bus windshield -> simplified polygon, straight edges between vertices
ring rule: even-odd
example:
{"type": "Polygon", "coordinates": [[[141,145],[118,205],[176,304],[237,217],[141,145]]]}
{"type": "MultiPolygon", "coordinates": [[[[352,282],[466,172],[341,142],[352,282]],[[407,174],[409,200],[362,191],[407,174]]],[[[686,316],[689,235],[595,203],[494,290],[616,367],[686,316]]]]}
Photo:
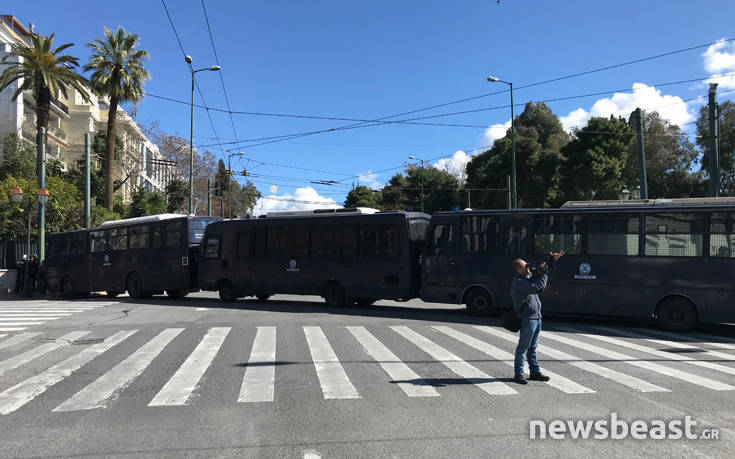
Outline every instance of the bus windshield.
{"type": "Polygon", "coordinates": [[[205,230],[207,226],[211,223],[220,220],[216,218],[197,218],[195,219],[190,219],[189,224],[189,244],[200,244],[204,235],[205,230]]]}

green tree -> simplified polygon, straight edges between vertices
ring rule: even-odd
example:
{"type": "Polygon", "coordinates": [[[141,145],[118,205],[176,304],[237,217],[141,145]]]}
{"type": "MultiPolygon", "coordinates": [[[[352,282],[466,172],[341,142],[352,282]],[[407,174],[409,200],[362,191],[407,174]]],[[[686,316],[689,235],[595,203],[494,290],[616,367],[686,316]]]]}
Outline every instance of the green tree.
{"type": "Polygon", "coordinates": [[[575,132],[575,138],[560,150],[566,159],[560,169],[563,177],[561,186],[565,200],[609,199],[617,199],[623,185],[626,185],[624,178],[625,167],[631,154],[630,145],[634,138],[634,132],[623,118],[611,118],[597,117],[591,118],[585,127],[575,132]]]}
{"type": "MultiPolygon", "coordinates": [[[[561,149],[570,141],[559,120],[546,104],[529,102],[515,121],[516,131],[516,172],[518,204],[519,208],[528,207],[556,207],[562,203],[563,197],[560,189],[561,181],[560,169],[563,161],[561,149]]],[[[467,165],[467,182],[470,189],[506,189],[506,176],[511,174],[511,134],[509,129],[505,137],[496,140],[492,148],[474,157],[467,165]]],[[[506,193],[494,191],[478,191],[472,193],[472,203],[474,208],[506,208],[506,193]]]]}
{"type": "Polygon", "coordinates": [[[357,207],[368,207],[382,210],[382,194],[380,190],[373,190],[365,186],[360,185],[352,189],[347,195],[343,206],[350,208],[357,207]]]}
{"type": "Polygon", "coordinates": [[[4,136],[2,148],[2,162],[0,162],[0,178],[4,178],[10,175],[20,178],[31,180],[36,179],[36,152],[33,144],[21,138],[16,133],[11,133],[4,136]]]}
{"type": "Polygon", "coordinates": [[[166,203],[164,198],[160,194],[153,192],[147,192],[144,187],[140,186],[134,192],[128,210],[127,218],[166,213],[166,203]]]}
{"type": "MultiPolygon", "coordinates": [[[[695,148],[678,126],[670,123],[663,119],[656,111],[644,113],[644,142],[646,158],[648,198],[674,198],[700,196],[702,192],[702,173],[693,171],[698,159],[698,153],[695,148]]],[[[639,183],[638,158],[637,145],[635,141],[630,144],[630,152],[623,177],[624,181],[630,187],[639,183]]]]}
{"type": "Polygon", "coordinates": [[[85,101],[89,101],[89,95],[86,89],[88,82],[84,77],[75,72],[73,68],[78,66],[78,58],[68,55],[60,54],[66,49],[74,45],[70,42],[53,49],[54,34],[43,36],[35,33],[30,38],[31,44],[30,48],[21,43],[12,44],[10,52],[4,56],[1,62],[8,66],[0,76],[0,92],[18,80],[22,82],[12,96],[12,100],[16,100],[18,96],[27,90],[31,90],[36,103],[36,126],[38,132],[41,128],[48,129],[48,124],[51,99],[61,92],[65,97],[69,97],[67,89],[71,87],[76,90],[85,101]]]}
{"type": "Polygon", "coordinates": [[[90,81],[93,88],[97,94],[110,98],[108,115],[105,172],[105,201],[108,208],[113,209],[114,179],[113,171],[116,133],[116,119],[118,104],[126,102],[138,103],[144,95],[143,85],[150,76],[143,66],[143,59],[149,56],[148,51],[137,48],[139,35],[126,32],[124,28],[120,25],[115,34],[105,26],[105,39],[98,38],[86,45],[91,48],[93,53],[88,64],[84,66],[84,71],[93,71],[90,81]]]}
{"type": "Polygon", "coordinates": [[[431,213],[442,210],[450,210],[459,203],[459,185],[457,179],[450,173],[431,167],[416,167],[410,164],[405,171],[406,175],[400,174],[394,175],[386,186],[382,190],[383,208],[387,210],[406,210],[410,207],[415,211],[421,211],[422,193],[423,187],[423,202],[424,212],[431,213]]]}
{"type": "MultiPolygon", "coordinates": [[[[719,104],[719,151],[721,186],[721,195],[726,196],[731,196],[735,195],[735,101],[728,100],[719,104]]],[[[702,155],[702,161],[701,168],[702,172],[708,171],[709,165],[709,159],[708,155],[709,147],[709,110],[707,105],[701,107],[700,111],[700,115],[696,122],[696,126],[697,138],[696,143],[702,155]]]]}
{"type": "Polygon", "coordinates": [[[174,179],[169,182],[165,191],[168,202],[167,201],[166,211],[170,213],[176,213],[185,212],[184,208],[188,197],[188,188],[186,183],[182,180],[174,179]]]}

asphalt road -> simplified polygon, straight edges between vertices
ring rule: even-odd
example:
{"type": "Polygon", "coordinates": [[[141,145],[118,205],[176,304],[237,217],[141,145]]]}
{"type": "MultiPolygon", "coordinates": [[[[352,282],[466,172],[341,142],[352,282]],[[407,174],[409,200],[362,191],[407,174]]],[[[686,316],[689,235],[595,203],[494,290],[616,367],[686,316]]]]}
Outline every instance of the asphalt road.
{"type": "Polygon", "coordinates": [[[499,328],[497,319],[472,318],[459,307],[434,304],[381,302],[370,308],[329,309],[316,297],[277,296],[267,302],[248,299],[225,305],[210,294],[197,294],[181,301],[159,297],[143,301],[102,297],[78,300],[0,300],[0,457],[456,457],[523,456],[732,457],[735,447],[735,335],[729,327],[682,335],[665,334],[633,324],[545,319],[539,348],[541,364],[552,380],[520,386],[512,382],[512,356],[517,336],[499,328]],[[700,437],[706,429],[717,429],[719,439],[570,439],[530,439],[530,421],[608,421],[613,415],[625,421],[677,421],[689,416],[697,423],[693,430],[700,437]]]}

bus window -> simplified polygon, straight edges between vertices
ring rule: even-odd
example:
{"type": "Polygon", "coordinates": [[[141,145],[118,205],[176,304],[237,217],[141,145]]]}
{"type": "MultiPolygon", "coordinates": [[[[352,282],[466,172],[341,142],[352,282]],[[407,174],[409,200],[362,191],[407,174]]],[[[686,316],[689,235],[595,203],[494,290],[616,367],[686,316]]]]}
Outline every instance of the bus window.
{"type": "Polygon", "coordinates": [[[188,219],[189,235],[189,244],[197,244],[201,243],[203,237],[207,226],[218,219],[212,218],[198,218],[194,219],[188,219]]]}
{"type": "Polygon", "coordinates": [[[85,253],[85,239],[86,233],[79,233],[71,236],[68,247],[68,252],[64,253],[70,255],[80,255],[85,253]]]}
{"type": "Polygon", "coordinates": [[[182,236],[182,219],[177,221],[170,221],[166,222],[166,247],[181,247],[183,239],[182,236]]]}
{"type": "Polygon", "coordinates": [[[645,216],[645,256],[674,256],[687,257],[702,256],[703,248],[704,214],[686,213],[671,213],[667,214],[650,214],[645,216]]]}
{"type": "Polygon", "coordinates": [[[582,246],[582,217],[579,215],[570,215],[546,214],[535,216],[534,247],[534,253],[546,254],[552,252],[556,252],[563,251],[568,254],[580,254],[582,246]]]}
{"type": "Polygon", "coordinates": [[[503,237],[501,242],[503,254],[517,257],[529,254],[528,242],[529,230],[528,219],[524,217],[503,216],[503,237]]]}
{"type": "Polygon", "coordinates": [[[287,246],[285,238],[286,234],[285,228],[277,227],[267,228],[267,238],[266,253],[268,257],[272,257],[287,256],[287,246]]]}
{"type": "Polygon", "coordinates": [[[151,238],[152,248],[159,248],[163,247],[163,225],[159,224],[159,225],[152,225],[151,238]]]}
{"type": "Polygon", "coordinates": [[[359,257],[362,259],[377,259],[393,258],[398,255],[398,231],[396,226],[361,226],[359,233],[359,257]]]}
{"type": "Polygon", "coordinates": [[[149,225],[140,225],[138,226],[134,226],[130,228],[130,249],[143,248],[148,248],[149,229],[149,225]]]}
{"type": "Polygon", "coordinates": [[[710,217],[710,244],[709,255],[713,257],[735,257],[735,234],[733,234],[735,219],[735,213],[729,215],[725,213],[713,213],[710,217]]]}
{"type": "Polygon", "coordinates": [[[309,244],[309,227],[291,227],[289,231],[288,256],[291,258],[303,258],[307,256],[309,244]]]}
{"type": "Polygon", "coordinates": [[[243,231],[238,233],[237,240],[237,256],[240,258],[248,258],[250,255],[250,251],[251,247],[250,243],[251,233],[248,231],[243,231]]]}
{"type": "Polygon", "coordinates": [[[497,253],[497,244],[499,229],[499,225],[498,221],[495,217],[487,216],[467,216],[462,218],[462,227],[461,248],[463,253],[497,253]]]}
{"type": "Polygon", "coordinates": [[[114,228],[109,230],[109,240],[110,250],[116,251],[117,250],[126,250],[128,247],[127,228],[114,228]]]}
{"type": "Polygon", "coordinates": [[[639,255],[639,217],[635,215],[617,214],[598,215],[592,214],[587,217],[587,254],[594,255],[614,255],[635,256],[639,255]]]}
{"type": "Polygon", "coordinates": [[[455,248],[456,234],[455,225],[451,224],[438,224],[433,227],[433,231],[431,237],[431,247],[435,249],[455,248]]]}
{"type": "Polygon", "coordinates": [[[108,248],[107,243],[107,231],[103,230],[99,230],[97,231],[91,231],[89,234],[89,245],[91,253],[95,253],[106,252],[108,248]]]}
{"type": "Polygon", "coordinates": [[[253,231],[252,244],[252,248],[251,253],[254,258],[264,258],[266,254],[266,229],[256,229],[253,231]]]}
{"type": "Polygon", "coordinates": [[[332,227],[326,226],[316,226],[311,228],[311,245],[310,249],[311,257],[319,259],[325,259],[334,257],[335,252],[333,242],[333,231],[332,227]]]}
{"type": "Polygon", "coordinates": [[[338,254],[341,259],[350,260],[355,258],[357,251],[357,228],[354,226],[340,226],[335,228],[335,238],[337,245],[338,254]]]}
{"type": "Polygon", "coordinates": [[[206,239],[204,250],[204,258],[220,258],[220,238],[216,236],[212,236],[206,239]]]}

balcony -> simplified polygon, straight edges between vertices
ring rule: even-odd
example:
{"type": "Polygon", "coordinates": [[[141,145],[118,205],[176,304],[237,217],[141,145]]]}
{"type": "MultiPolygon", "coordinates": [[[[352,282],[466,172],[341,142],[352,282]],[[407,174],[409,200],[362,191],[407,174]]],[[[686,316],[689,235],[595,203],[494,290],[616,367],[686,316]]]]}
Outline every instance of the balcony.
{"type": "MultiPolygon", "coordinates": [[[[62,102],[59,99],[51,97],[50,102],[50,108],[49,115],[55,115],[61,118],[68,119],[70,118],[69,111],[68,107],[62,102]]],[[[24,91],[24,100],[29,107],[35,110],[37,109],[35,99],[31,91],[24,91]]]]}

